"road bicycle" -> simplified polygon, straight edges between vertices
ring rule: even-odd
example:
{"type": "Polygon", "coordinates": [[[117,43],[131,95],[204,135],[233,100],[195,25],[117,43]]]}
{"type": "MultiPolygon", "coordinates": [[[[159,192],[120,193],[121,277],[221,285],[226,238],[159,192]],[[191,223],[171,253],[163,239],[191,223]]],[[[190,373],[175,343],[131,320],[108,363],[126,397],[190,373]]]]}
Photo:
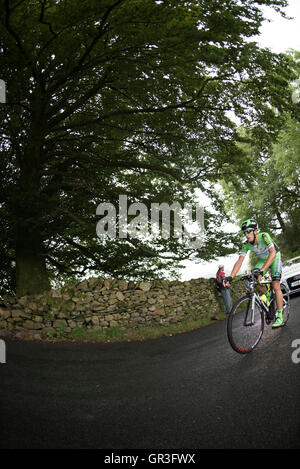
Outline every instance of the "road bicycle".
{"type": "MultiPolygon", "coordinates": [[[[271,287],[271,297],[269,306],[263,301],[255,290],[256,285],[268,285],[272,283],[271,281],[264,281],[258,282],[255,275],[255,271],[252,271],[251,274],[243,275],[240,280],[247,280],[246,291],[246,295],[242,297],[233,305],[227,321],[227,333],[229,342],[232,348],[237,352],[243,354],[251,352],[258,344],[262,337],[264,330],[264,324],[270,325],[275,320],[276,312],[276,308],[275,293],[271,287]]],[[[290,295],[283,283],[281,287],[283,295],[283,323],[281,327],[285,326],[289,318],[290,310],[290,295]]]]}

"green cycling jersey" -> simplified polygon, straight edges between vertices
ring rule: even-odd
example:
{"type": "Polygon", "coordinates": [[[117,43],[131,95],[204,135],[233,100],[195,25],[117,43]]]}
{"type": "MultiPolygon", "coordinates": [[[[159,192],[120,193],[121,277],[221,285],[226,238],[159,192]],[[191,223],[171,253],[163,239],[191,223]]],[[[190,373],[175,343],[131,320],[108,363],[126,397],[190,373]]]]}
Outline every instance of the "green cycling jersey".
{"type": "Polygon", "coordinates": [[[274,242],[269,234],[265,232],[261,232],[263,233],[258,233],[257,237],[258,243],[257,245],[249,242],[245,242],[241,252],[240,253],[241,256],[246,256],[248,251],[252,251],[261,259],[267,259],[269,255],[269,249],[273,246],[278,254],[279,250],[279,249],[275,242],[274,242]]]}

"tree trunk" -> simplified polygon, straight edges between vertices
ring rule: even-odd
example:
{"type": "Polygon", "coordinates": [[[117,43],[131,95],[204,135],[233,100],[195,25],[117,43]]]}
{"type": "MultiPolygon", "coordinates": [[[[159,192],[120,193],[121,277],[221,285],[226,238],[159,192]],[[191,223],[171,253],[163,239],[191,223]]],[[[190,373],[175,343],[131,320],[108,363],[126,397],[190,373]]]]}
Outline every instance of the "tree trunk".
{"type": "Polygon", "coordinates": [[[37,294],[50,289],[50,284],[46,268],[45,256],[43,250],[43,246],[40,237],[38,233],[23,232],[17,234],[16,253],[16,292],[18,297],[37,294]]]}
{"type": "Polygon", "coordinates": [[[17,296],[32,295],[37,294],[50,289],[50,284],[46,267],[46,254],[41,233],[43,226],[43,213],[45,209],[41,194],[42,136],[43,132],[42,119],[38,105],[32,121],[32,131],[29,145],[19,157],[20,165],[20,172],[15,199],[17,218],[16,216],[15,233],[16,261],[16,290],[17,296]]]}
{"type": "Polygon", "coordinates": [[[285,222],[284,221],[281,215],[277,210],[276,212],[277,219],[279,222],[280,226],[282,230],[282,232],[285,232],[286,228],[285,222]]]}

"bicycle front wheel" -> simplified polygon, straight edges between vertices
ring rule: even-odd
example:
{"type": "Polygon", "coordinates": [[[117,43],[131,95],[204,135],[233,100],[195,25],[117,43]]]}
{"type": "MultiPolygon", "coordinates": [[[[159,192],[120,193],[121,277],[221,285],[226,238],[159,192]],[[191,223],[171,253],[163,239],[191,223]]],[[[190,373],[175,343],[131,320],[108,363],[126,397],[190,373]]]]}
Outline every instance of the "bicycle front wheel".
{"type": "Polygon", "coordinates": [[[228,318],[227,327],[227,332],[229,343],[236,352],[243,354],[251,352],[258,344],[262,336],[264,328],[264,317],[263,312],[257,301],[253,301],[252,298],[247,295],[239,299],[234,305],[228,318]]]}

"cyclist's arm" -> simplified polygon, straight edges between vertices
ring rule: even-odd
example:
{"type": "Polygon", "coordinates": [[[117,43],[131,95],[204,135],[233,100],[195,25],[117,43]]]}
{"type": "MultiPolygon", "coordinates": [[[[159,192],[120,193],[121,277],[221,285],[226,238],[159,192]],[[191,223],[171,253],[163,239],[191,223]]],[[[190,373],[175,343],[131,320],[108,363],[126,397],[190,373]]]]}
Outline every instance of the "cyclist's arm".
{"type": "Polygon", "coordinates": [[[244,255],[240,255],[238,259],[234,265],[233,269],[230,275],[233,279],[235,276],[239,271],[245,258],[245,256],[244,255]]]}
{"type": "Polygon", "coordinates": [[[274,260],[276,256],[276,250],[274,246],[273,246],[269,248],[269,255],[265,263],[261,268],[262,271],[264,271],[268,269],[270,267],[274,260]]]}

